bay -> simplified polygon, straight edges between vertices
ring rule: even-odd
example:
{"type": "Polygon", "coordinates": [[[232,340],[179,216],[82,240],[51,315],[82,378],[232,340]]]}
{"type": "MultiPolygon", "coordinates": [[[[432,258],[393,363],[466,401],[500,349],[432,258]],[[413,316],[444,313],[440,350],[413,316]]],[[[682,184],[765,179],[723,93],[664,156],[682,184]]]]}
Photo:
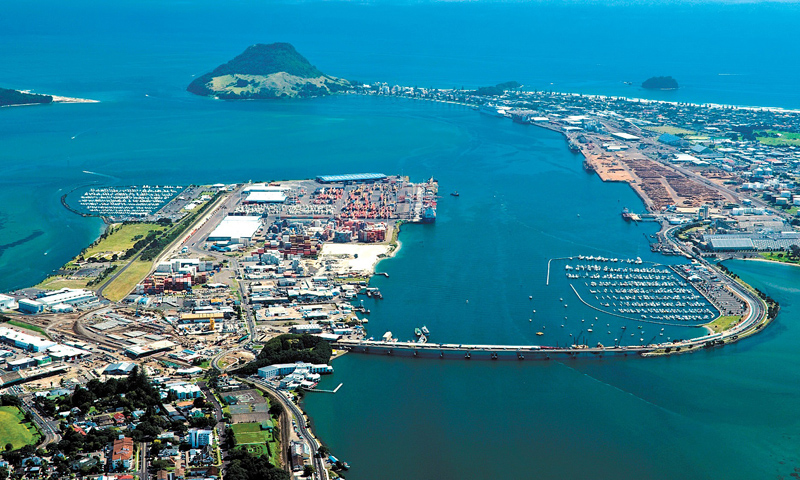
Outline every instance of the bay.
{"type": "MultiPolygon", "coordinates": [[[[582,253],[671,262],[650,254],[645,238],[655,227],[621,222],[621,207],[643,208],[627,185],[604,184],[584,171],[558,134],[479,115],[464,107],[384,98],[341,97],[281,103],[229,103],[194,97],[183,91],[192,78],[231,58],[253,42],[289,41],[326,73],[353,79],[438,87],[482,86],[513,79],[531,88],[684,101],[799,108],[798,63],[785,60],[800,44],[793,32],[800,10],[795,4],[683,4],[668,2],[643,5],[506,4],[257,2],[248,0],[179,2],[149,0],[133,3],[31,1],[8,4],[0,18],[0,85],[102,100],[100,104],[0,109],[0,245],[12,245],[0,253],[0,291],[35,284],[93,240],[104,226],[65,211],[58,199],[74,188],[93,183],[104,185],[213,183],[312,177],[319,174],[376,171],[439,179],[443,192],[436,226],[404,226],[400,254],[379,264],[391,277],[374,279],[387,299],[370,304],[372,335],[390,330],[407,339],[415,326],[428,325],[436,342],[532,343],[541,329],[547,342],[566,342],[596,316],[573,299],[565,283],[545,286],[548,259],[582,253]],[[675,92],[649,92],[633,86],[652,75],[673,75],[683,87],[675,92]]],[[[347,478],[495,478],[506,475],[527,478],[781,478],[799,466],[796,407],[798,395],[796,307],[798,272],[791,267],[735,262],[728,266],[782,303],[779,319],[761,334],[726,348],[664,359],[549,362],[443,362],[348,355],[334,362],[336,372],[322,386],[344,385],[337,395],[308,396],[306,406],[323,441],[354,467],[347,478]]],[[[675,327],[669,335],[691,336],[697,329],[675,327]]]]}

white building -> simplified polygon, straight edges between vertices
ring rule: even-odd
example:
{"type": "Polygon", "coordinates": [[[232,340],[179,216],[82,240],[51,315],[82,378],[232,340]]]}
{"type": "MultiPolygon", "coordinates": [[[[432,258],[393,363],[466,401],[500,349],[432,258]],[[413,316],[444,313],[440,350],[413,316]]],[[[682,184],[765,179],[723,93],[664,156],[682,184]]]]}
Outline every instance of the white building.
{"type": "Polygon", "coordinates": [[[207,445],[213,445],[214,443],[213,430],[199,429],[193,428],[188,431],[188,438],[192,448],[200,448],[207,445]]]}
{"type": "Polygon", "coordinates": [[[17,302],[13,297],[5,295],[0,294],[0,311],[7,310],[12,310],[17,308],[17,302]]]}
{"type": "Polygon", "coordinates": [[[35,314],[40,313],[44,311],[44,304],[35,300],[25,299],[20,299],[18,302],[18,310],[24,313],[35,314]]]}
{"type": "Polygon", "coordinates": [[[249,204],[283,203],[285,202],[287,198],[283,192],[277,191],[267,191],[265,192],[254,192],[250,193],[244,201],[244,203],[249,204]]]}
{"type": "Polygon", "coordinates": [[[3,327],[0,327],[0,341],[28,351],[35,352],[45,351],[48,348],[56,345],[56,343],[41,337],[32,336],[15,330],[3,327]]]}
{"type": "Polygon", "coordinates": [[[46,294],[38,298],[37,301],[48,307],[52,308],[53,306],[61,304],[78,305],[96,300],[95,293],[89,290],[64,288],[46,294]]]}
{"type": "Polygon", "coordinates": [[[261,218],[258,216],[226,216],[217,227],[209,236],[207,240],[210,242],[224,242],[247,243],[261,226],[261,218]]]}
{"type": "Polygon", "coordinates": [[[311,364],[300,361],[295,363],[285,364],[277,364],[259,368],[258,375],[263,378],[273,378],[279,376],[284,376],[294,374],[295,372],[299,373],[320,374],[328,374],[333,373],[333,367],[326,364],[311,364]]]}
{"type": "Polygon", "coordinates": [[[202,396],[202,392],[200,388],[196,385],[183,382],[175,383],[166,385],[168,393],[173,393],[177,396],[178,400],[181,400],[197,398],[202,396]]]}

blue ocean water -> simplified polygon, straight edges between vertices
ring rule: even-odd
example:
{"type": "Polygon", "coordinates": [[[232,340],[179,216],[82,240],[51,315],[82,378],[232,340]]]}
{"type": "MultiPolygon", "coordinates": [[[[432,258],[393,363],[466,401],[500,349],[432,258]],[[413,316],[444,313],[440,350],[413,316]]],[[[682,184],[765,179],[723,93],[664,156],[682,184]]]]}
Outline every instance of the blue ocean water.
{"type": "MultiPolygon", "coordinates": [[[[458,189],[460,198],[442,198],[437,225],[405,227],[399,255],[380,264],[392,277],[375,279],[387,299],[371,305],[370,332],[410,337],[413,328],[426,323],[437,341],[531,343],[537,330],[547,331],[542,340],[563,343],[582,329],[577,319],[596,315],[572,300],[566,311],[557,298],[572,294],[565,287],[544,285],[548,258],[587,253],[668,262],[650,254],[645,237],[655,231],[652,225],[621,222],[621,207],[643,208],[625,184],[604,184],[584,171],[559,134],[480,115],[464,107],[388,98],[340,97],[292,102],[221,102],[192,96],[183,90],[192,78],[228,60],[254,42],[289,41],[326,73],[353,79],[438,87],[485,85],[515,79],[532,88],[689,101],[800,108],[796,84],[800,66],[787,58],[800,46],[791,28],[800,20],[800,7],[791,4],[578,6],[573,4],[417,3],[269,3],[252,1],[212,2],[145,1],[125,6],[94,1],[64,2],[40,0],[5,5],[0,21],[0,86],[102,100],[97,104],[0,109],[0,248],[0,280],[2,292],[36,283],[94,239],[103,225],[68,213],[58,202],[63,193],[94,182],[105,185],[211,183],[312,177],[319,174],[377,170],[439,180],[444,193],[458,189]],[[676,76],[683,88],[675,92],[649,92],[622,84],[664,74],[676,76]],[[19,21],[41,11],[36,22],[19,21]]],[[[781,478],[800,465],[797,436],[796,308],[798,269],[737,262],[731,266],[784,305],[777,322],[756,337],[723,349],[672,358],[637,361],[492,363],[428,362],[348,355],[334,363],[337,372],[324,382],[344,385],[337,395],[309,396],[307,405],[322,439],[354,467],[348,478],[495,478],[506,473],[527,478],[717,478],[781,478]]],[[[669,335],[692,335],[697,329],[674,328],[669,335]]]]}

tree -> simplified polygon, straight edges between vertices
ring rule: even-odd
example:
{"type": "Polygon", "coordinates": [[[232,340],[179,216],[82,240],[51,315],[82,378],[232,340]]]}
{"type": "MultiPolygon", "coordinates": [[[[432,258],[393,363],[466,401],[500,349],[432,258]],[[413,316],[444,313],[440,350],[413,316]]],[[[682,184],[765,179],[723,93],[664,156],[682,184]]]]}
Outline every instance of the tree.
{"type": "Polygon", "coordinates": [[[276,403],[271,405],[268,411],[270,415],[276,417],[280,417],[283,411],[283,407],[278,403],[276,403]]]}
{"type": "Polygon", "coordinates": [[[13,447],[12,443],[7,443],[5,446],[5,450],[8,451],[12,451],[13,449],[13,447]]]}
{"type": "Polygon", "coordinates": [[[303,472],[303,476],[308,477],[312,476],[315,471],[314,467],[311,465],[304,465],[303,472]]]}
{"type": "Polygon", "coordinates": [[[17,396],[8,394],[0,395],[0,405],[5,406],[14,406],[18,407],[22,405],[21,400],[17,396]]]}
{"type": "Polygon", "coordinates": [[[206,402],[205,398],[201,397],[198,397],[193,400],[193,406],[197,408],[203,408],[206,406],[206,402]]]}
{"type": "Polygon", "coordinates": [[[330,454],[330,451],[328,447],[324,445],[321,445],[318,450],[319,455],[322,457],[326,456],[330,454]]]}

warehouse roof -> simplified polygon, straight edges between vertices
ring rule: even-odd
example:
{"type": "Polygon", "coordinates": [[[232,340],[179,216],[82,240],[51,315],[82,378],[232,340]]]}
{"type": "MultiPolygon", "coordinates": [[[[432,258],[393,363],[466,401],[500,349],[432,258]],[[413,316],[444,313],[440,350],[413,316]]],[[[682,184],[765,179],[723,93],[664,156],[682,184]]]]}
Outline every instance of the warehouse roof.
{"type": "Polygon", "coordinates": [[[246,203],[282,203],[286,201],[286,196],[283,192],[279,191],[255,191],[250,193],[245,200],[246,203]]]}
{"type": "Polygon", "coordinates": [[[755,247],[752,239],[748,238],[722,238],[718,237],[709,239],[712,248],[717,249],[754,249],[755,247]]]}
{"type": "Polygon", "coordinates": [[[226,216],[212,233],[208,237],[209,241],[228,240],[252,237],[261,225],[261,221],[259,216],[226,216]]]}
{"type": "Polygon", "coordinates": [[[329,175],[322,175],[317,177],[316,181],[320,183],[329,183],[352,182],[365,182],[381,180],[387,177],[386,175],[378,173],[361,173],[359,174],[329,175]]]}

